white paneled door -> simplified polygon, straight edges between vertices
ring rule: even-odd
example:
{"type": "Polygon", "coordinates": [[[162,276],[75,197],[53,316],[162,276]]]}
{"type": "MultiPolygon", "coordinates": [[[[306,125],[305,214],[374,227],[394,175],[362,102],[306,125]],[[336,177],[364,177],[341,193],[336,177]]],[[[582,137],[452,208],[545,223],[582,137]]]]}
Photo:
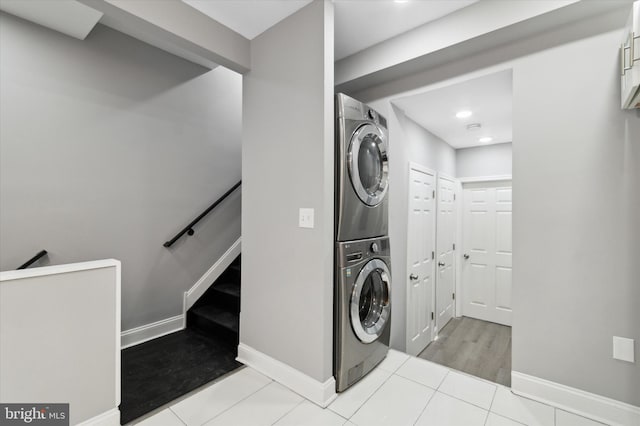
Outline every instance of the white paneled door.
{"type": "Polygon", "coordinates": [[[407,352],[411,355],[417,355],[430,343],[433,337],[434,266],[435,248],[435,173],[415,164],[410,164],[409,202],[407,262],[407,352]]]}
{"type": "Polygon", "coordinates": [[[511,182],[497,182],[493,183],[474,183],[466,184],[463,191],[464,204],[463,219],[463,281],[462,285],[463,301],[463,315],[510,326],[512,322],[512,191],[511,182]]]}
{"type": "Polygon", "coordinates": [[[436,262],[437,266],[436,289],[436,314],[435,335],[452,319],[454,314],[455,270],[455,257],[454,253],[455,245],[456,218],[455,201],[455,185],[454,180],[443,176],[438,176],[437,201],[437,227],[436,262]]]}

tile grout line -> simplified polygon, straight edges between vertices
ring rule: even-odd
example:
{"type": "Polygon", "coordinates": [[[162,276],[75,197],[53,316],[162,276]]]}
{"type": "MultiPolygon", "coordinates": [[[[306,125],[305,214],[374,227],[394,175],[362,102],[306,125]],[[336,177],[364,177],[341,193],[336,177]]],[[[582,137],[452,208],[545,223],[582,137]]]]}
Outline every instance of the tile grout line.
{"type": "Polygon", "coordinates": [[[447,393],[439,390],[435,391],[447,396],[462,402],[473,406],[477,408],[479,408],[485,411],[489,411],[491,410],[480,406],[476,404],[465,400],[461,398],[447,393]]]}
{"type": "Polygon", "coordinates": [[[168,409],[180,422],[186,426],[188,426],[188,425],[176,412],[172,410],[172,407],[168,407],[168,409]]]}
{"type": "MultiPolygon", "coordinates": [[[[260,391],[275,382],[273,380],[269,378],[269,382],[257,389],[256,390],[245,397],[239,400],[238,401],[219,413],[200,424],[200,426],[202,426],[220,416],[242,402],[260,391]]],[[[268,377],[263,375],[263,376],[268,378],[268,377]]]]}
{"type": "MultiPolygon", "coordinates": [[[[418,384],[432,390],[437,391],[438,388],[436,386],[435,388],[424,384],[424,383],[419,382],[411,378],[403,376],[399,374],[394,373],[391,375],[395,375],[399,377],[410,381],[413,383],[418,384]]],[[[438,387],[440,386],[439,384],[438,387]]]]}
{"type": "Polygon", "coordinates": [[[436,391],[439,390],[439,389],[442,385],[451,372],[453,370],[449,369],[448,370],[446,374],[445,374],[436,388],[436,391]]]}
{"type": "MultiPolygon", "coordinates": [[[[415,425],[421,417],[428,406],[429,404],[435,396],[438,391],[438,389],[442,384],[451,371],[451,369],[447,367],[445,367],[447,370],[445,374],[438,385],[425,405],[416,419],[413,424],[415,425]]],[[[429,388],[431,387],[426,386],[429,388]]]]}
{"type": "MultiPolygon", "coordinates": [[[[351,420],[361,409],[368,401],[370,399],[375,395],[378,391],[395,373],[392,372],[378,387],[376,387],[374,391],[365,400],[349,418],[348,421],[352,421],[351,420]]],[[[388,373],[388,370],[384,370],[387,371],[388,373]]],[[[400,368],[399,366],[398,369],[400,368]]]]}
{"type": "MultiPolygon", "coordinates": [[[[414,426],[419,420],[425,411],[429,404],[432,400],[437,392],[437,390],[434,390],[431,396],[428,400],[427,402],[420,412],[416,419],[413,423],[414,426]]],[[[427,387],[430,389],[433,389],[431,388],[427,387]]]]}
{"type": "MultiPolygon", "coordinates": [[[[294,405],[291,409],[287,411],[281,416],[273,423],[272,422],[271,426],[277,425],[276,424],[285,417],[292,412],[307,400],[306,398],[302,397],[302,400],[298,403],[294,405]]],[[[295,394],[299,396],[301,395],[295,394]]],[[[286,388],[289,390],[291,389],[286,388]]]]}
{"type": "Polygon", "coordinates": [[[488,421],[488,419],[490,412],[491,411],[486,411],[485,419],[483,425],[483,426],[487,426],[486,425],[488,421]]]}
{"type": "Polygon", "coordinates": [[[491,412],[492,412],[492,410],[493,404],[497,395],[497,392],[498,388],[496,387],[495,386],[494,391],[491,401],[488,411],[491,412]]]}
{"type": "Polygon", "coordinates": [[[491,400],[491,401],[487,415],[485,422],[485,426],[488,422],[489,415],[493,412],[491,410],[497,394],[498,387],[495,387],[493,396],[491,400]]]}
{"type": "MultiPolygon", "coordinates": [[[[511,389],[512,388],[507,388],[507,389],[514,397],[527,400],[533,402],[537,404],[543,405],[551,408],[554,409],[554,426],[555,426],[555,412],[556,408],[557,407],[546,404],[515,394],[511,389]]],[[[491,412],[493,413],[500,416],[508,419],[519,424],[526,425],[525,423],[508,415],[492,411],[491,412]]]]}

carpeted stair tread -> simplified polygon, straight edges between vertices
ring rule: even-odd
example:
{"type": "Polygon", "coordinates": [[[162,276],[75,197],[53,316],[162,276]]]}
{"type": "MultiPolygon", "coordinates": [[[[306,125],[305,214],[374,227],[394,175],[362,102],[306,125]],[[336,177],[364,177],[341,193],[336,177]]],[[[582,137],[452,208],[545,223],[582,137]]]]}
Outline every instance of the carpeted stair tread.
{"type": "Polygon", "coordinates": [[[209,321],[215,324],[223,327],[235,333],[239,333],[239,317],[237,313],[234,313],[213,305],[206,305],[198,307],[192,309],[192,314],[209,321]]]}
{"type": "Polygon", "coordinates": [[[219,284],[217,282],[214,286],[214,290],[234,297],[240,298],[240,286],[238,283],[230,282],[223,282],[219,284]]]}

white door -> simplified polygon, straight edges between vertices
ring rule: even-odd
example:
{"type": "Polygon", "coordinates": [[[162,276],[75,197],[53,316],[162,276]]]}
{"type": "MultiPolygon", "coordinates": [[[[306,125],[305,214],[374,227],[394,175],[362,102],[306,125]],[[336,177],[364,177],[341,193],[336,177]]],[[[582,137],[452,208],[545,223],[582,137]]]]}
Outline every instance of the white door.
{"type": "Polygon", "coordinates": [[[411,355],[417,355],[430,343],[433,337],[433,310],[435,239],[435,174],[427,169],[414,164],[410,164],[409,205],[407,239],[408,243],[407,254],[407,352],[411,355]]]}
{"type": "Polygon", "coordinates": [[[436,289],[436,322],[435,335],[450,321],[454,314],[455,288],[455,254],[454,256],[456,225],[455,194],[455,180],[442,176],[438,176],[437,203],[437,237],[436,254],[437,266],[436,289]]]}
{"type": "Polygon", "coordinates": [[[463,223],[463,281],[462,285],[463,301],[463,315],[510,326],[512,322],[512,193],[511,182],[466,184],[463,193],[464,202],[463,223]]]}

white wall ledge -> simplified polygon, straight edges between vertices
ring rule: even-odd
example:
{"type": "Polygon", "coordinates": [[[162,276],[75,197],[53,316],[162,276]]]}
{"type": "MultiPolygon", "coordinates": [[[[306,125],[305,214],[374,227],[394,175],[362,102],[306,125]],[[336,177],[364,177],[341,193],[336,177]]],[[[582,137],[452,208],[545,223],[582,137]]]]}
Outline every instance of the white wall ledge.
{"type": "Polygon", "coordinates": [[[121,268],[121,261],[114,259],[102,259],[104,260],[99,260],[75,263],[68,264],[47,266],[34,268],[29,268],[20,270],[0,271],[0,282],[30,278],[48,275],[54,275],[67,273],[81,271],[111,267],[121,268]]]}

